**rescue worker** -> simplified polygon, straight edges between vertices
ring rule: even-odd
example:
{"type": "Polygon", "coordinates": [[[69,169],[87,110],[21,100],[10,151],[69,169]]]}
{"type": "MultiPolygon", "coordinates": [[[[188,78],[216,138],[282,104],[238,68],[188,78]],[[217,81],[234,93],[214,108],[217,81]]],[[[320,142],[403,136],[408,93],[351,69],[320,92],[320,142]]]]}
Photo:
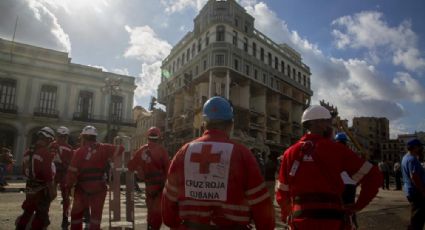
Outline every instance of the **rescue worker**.
{"type": "Polygon", "coordinates": [[[203,106],[204,127],[206,131],[197,139],[184,145],[176,154],[171,163],[162,197],[162,214],[165,225],[175,229],[249,229],[252,219],[257,229],[269,230],[274,229],[275,223],[274,211],[269,194],[255,158],[248,148],[229,139],[230,134],[233,127],[233,109],[229,101],[221,97],[211,97],[203,106]]]}
{"type": "Polygon", "coordinates": [[[64,126],[60,126],[56,131],[57,135],[56,136],[56,141],[52,143],[52,147],[57,148],[58,150],[56,155],[53,161],[55,165],[56,169],[55,182],[55,186],[59,185],[61,193],[62,199],[63,216],[62,223],[62,228],[68,228],[69,224],[68,216],[70,204],[69,192],[66,187],[65,178],[69,165],[73,156],[72,146],[68,144],[69,133],[69,129],[64,126]]]}
{"type": "Polygon", "coordinates": [[[169,166],[169,157],[167,151],[159,144],[161,135],[160,130],[156,127],[151,127],[147,132],[148,143],[144,145],[135,153],[133,157],[128,163],[128,169],[131,171],[137,171],[138,178],[145,181],[145,186],[146,202],[148,213],[147,221],[149,230],[159,230],[162,224],[161,209],[161,196],[163,188],[165,184],[166,177],[169,166]]]}
{"type": "Polygon", "coordinates": [[[23,174],[27,177],[26,186],[26,198],[22,205],[24,213],[16,219],[16,230],[22,230],[26,229],[34,213],[34,216],[30,228],[30,229],[35,230],[45,229],[50,223],[48,214],[51,202],[56,196],[56,188],[54,185],[54,178],[55,170],[53,162],[53,159],[56,153],[56,149],[51,149],[49,145],[53,142],[55,135],[53,130],[49,127],[44,127],[37,132],[37,138],[35,144],[30,147],[24,154],[23,165],[23,174]]]}
{"type": "Polygon", "coordinates": [[[83,128],[80,137],[81,141],[81,145],[75,152],[71,162],[68,168],[68,172],[66,176],[66,187],[69,189],[75,186],[74,191],[74,198],[71,213],[71,230],[82,230],[83,215],[85,210],[89,208],[90,216],[89,230],[96,230],[100,229],[103,207],[107,191],[105,171],[106,166],[110,160],[121,155],[124,150],[123,146],[99,143],[96,141],[97,131],[95,127],[91,126],[87,126],[83,128]]]}
{"type": "Polygon", "coordinates": [[[332,137],[332,124],[330,112],[324,107],[317,105],[312,105],[305,110],[301,119],[303,126],[309,131],[301,139],[284,152],[279,173],[276,199],[281,208],[281,220],[286,222],[294,229],[324,229],[328,230],[337,229],[349,229],[353,226],[344,226],[346,216],[359,211],[365,207],[376,195],[382,182],[382,176],[377,167],[362,159],[344,145],[333,142],[332,137]],[[357,201],[350,205],[343,205],[342,196],[344,185],[340,175],[344,171],[361,186],[361,190],[357,201]]]}

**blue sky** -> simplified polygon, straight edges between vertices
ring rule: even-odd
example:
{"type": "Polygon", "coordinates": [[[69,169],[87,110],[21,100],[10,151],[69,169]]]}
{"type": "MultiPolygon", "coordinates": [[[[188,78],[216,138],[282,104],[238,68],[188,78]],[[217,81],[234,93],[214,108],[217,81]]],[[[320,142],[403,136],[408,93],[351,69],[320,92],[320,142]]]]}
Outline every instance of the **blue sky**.
{"type": "MultiPolygon", "coordinates": [[[[300,52],[305,63],[310,66],[312,72],[313,104],[322,98],[336,105],[344,118],[350,119],[355,116],[384,116],[389,118],[391,135],[425,130],[425,25],[425,1],[371,0],[366,1],[350,0],[324,0],[315,2],[300,0],[237,0],[256,19],[255,27],[279,43],[285,42],[300,52]]],[[[16,17],[19,16],[16,40],[39,46],[69,52],[73,62],[102,68],[108,71],[135,76],[138,87],[136,91],[135,105],[147,106],[150,96],[156,94],[156,86],[159,82],[161,60],[166,57],[170,50],[184,35],[193,28],[193,19],[207,0],[10,0],[1,0],[0,5],[0,37],[11,40],[16,17]]]]}

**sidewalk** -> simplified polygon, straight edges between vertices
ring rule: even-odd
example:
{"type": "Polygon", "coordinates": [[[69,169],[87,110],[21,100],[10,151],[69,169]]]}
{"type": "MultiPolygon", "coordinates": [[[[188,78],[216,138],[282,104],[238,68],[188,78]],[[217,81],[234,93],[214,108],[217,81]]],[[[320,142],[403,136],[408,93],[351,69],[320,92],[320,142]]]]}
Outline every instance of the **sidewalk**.
{"type": "Polygon", "coordinates": [[[23,192],[25,188],[25,180],[7,180],[8,184],[7,186],[4,186],[5,190],[1,192],[3,193],[8,192],[23,192]]]}

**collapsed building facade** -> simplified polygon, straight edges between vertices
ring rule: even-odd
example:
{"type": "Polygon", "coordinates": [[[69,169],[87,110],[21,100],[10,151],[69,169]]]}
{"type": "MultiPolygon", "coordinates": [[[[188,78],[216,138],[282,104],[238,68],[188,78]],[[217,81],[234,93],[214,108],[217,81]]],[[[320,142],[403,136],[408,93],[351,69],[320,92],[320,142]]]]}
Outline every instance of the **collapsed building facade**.
{"type": "Polygon", "coordinates": [[[277,44],[259,31],[254,28],[254,18],[250,15],[234,0],[221,1],[209,0],[194,20],[194,30],[188,33],[174,46],[169,55],[162,63],[162,71],[161,82],[158,88],[158,102],[166,106],[165,141],[172,154],[184,143],[201,135],[202,131],[202,106],[207,99],[213,96],[219,95],[227,98],[232,102],[235,115],[235,122],[232,138],[250,147],[255,147],[266,153],[271,151],[280,152],[302,135],[301,116],[304,108],[309,104],[312,93],[310,82],[311,73],[309,67],[302,62],[301,55],[286,44],[277,44]]]}

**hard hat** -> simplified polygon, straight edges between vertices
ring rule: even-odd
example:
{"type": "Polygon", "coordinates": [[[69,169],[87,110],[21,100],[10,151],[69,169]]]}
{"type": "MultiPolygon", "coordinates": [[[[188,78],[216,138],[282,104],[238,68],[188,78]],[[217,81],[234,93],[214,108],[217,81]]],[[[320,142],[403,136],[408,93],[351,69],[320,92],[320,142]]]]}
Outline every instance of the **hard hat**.
{"type": "Polygon", "coordinates": [[[38,135],[41,134],[46,137],[50,139],[54,139],[54,136],[55,134],[52,128],[45,126],[47,127],[44,127],[37,132],[38,135]]]}
{"type": "Polygon", "coordinates": [[[307,121],[313,120],[330,119],[331,119],[331,115],[329,111],[329,110],[322,106],[318,105],[311,105],[304,111],[302,116],[301,121],[303,123],[307,121]]]}
{"type": "Polygon", "coordinates": [[[161,133],[159,128],[155,127],[151,127],[147,132],[148,139],[158,139],[160,137],[161,133]]]}
{"type": "Polygon", "coordinates": [[[61,135],[69,135],[70,132],[68,128],[64,126],[60,126],[57,130],[57,133],[61,135]]]}
{"type": "Polygon", "coordinates": [[[233,110],[232,106],[228,100],[222,97],[216,96],[213,97],[206,101],[203,107],[203,116],[205,120],[210,121],[218,120],[225,121],[232,120],[234,115],[233,114],[233,110]]]}
{"type": "Polygon", "coordinates": [[[335,139],[336,141],[341,142],[347,142],[348,139],[345,133],[344,132],[340,132],[336,134],[335,139]]]}
{"type": "Polygon", "coordinates": [[[95,127],[93,126],[88,125],[90,126],[85,126],[82,131],[81,134],[84,135],[90,135],[97,136],[97,131],[95,127]]]}

